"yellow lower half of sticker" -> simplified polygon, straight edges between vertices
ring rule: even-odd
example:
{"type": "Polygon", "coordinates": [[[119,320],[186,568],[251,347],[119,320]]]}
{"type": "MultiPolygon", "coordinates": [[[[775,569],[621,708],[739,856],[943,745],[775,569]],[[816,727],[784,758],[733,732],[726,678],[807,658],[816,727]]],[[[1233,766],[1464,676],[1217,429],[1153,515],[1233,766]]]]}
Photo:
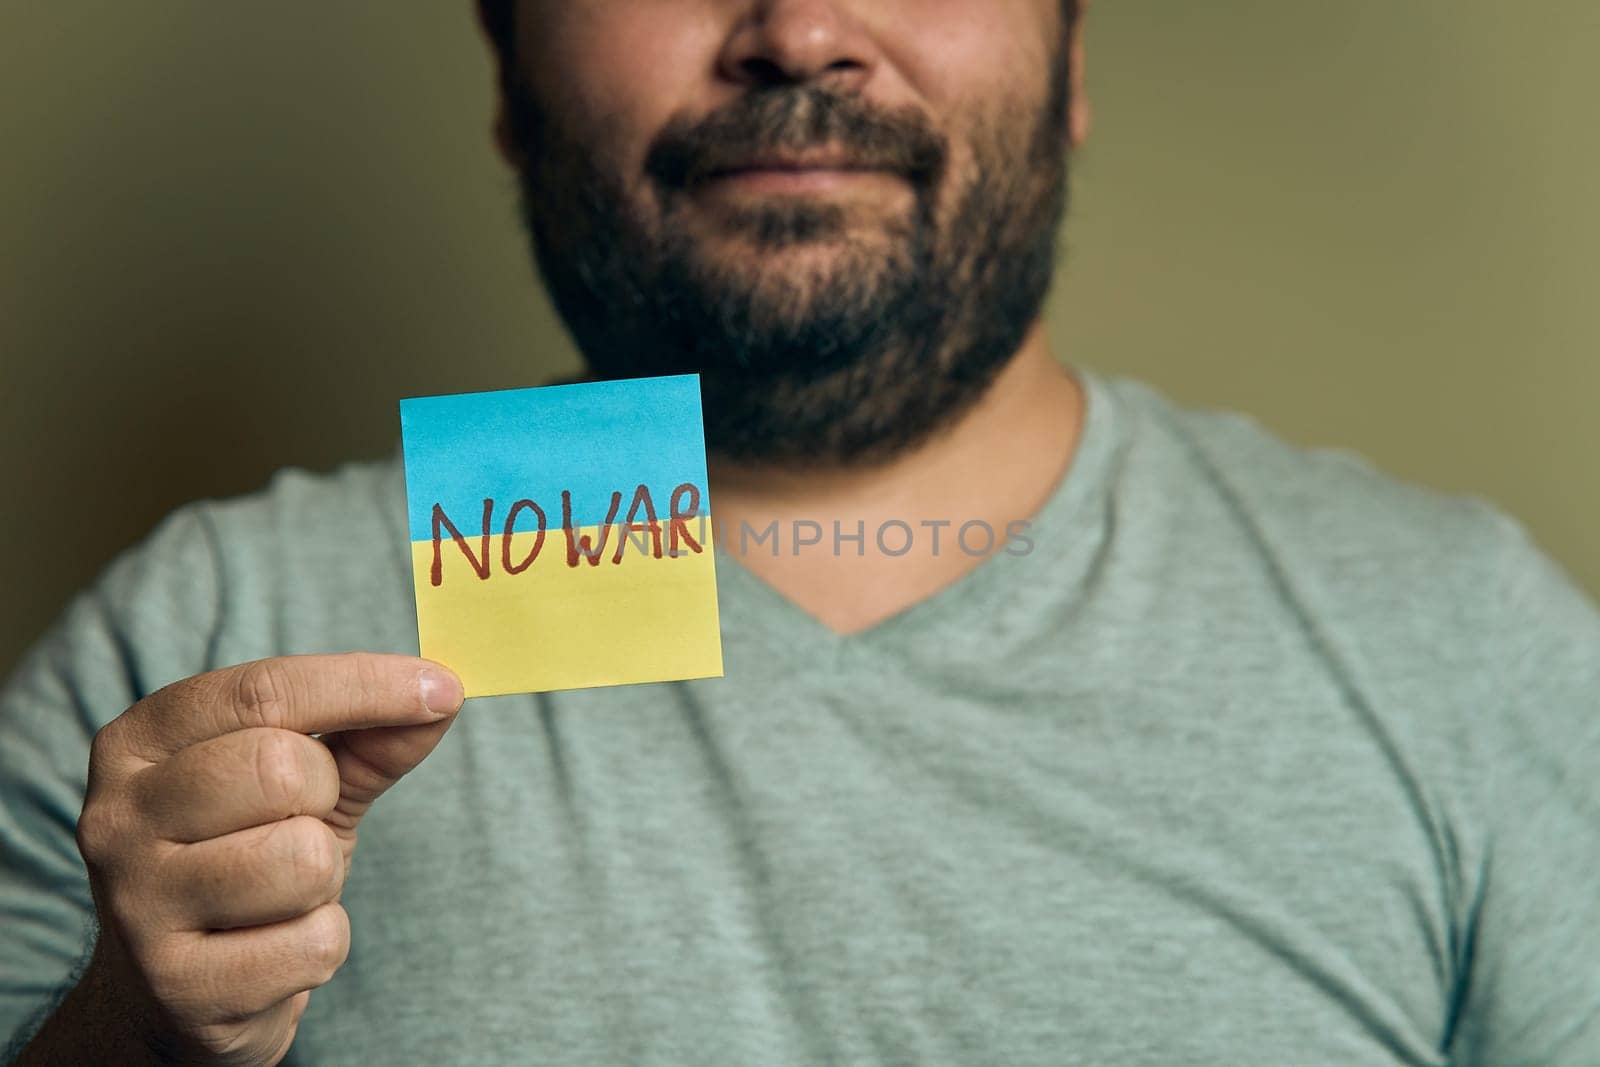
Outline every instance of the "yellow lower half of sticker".
{"type": "Polygon", "coordinates": [[[720,676],[723,672],[710,522],[690,521],[686,530],[702,550],[693,552],[681,538],[677,557],[671,556],[667,522],[662,522],[662,556],[657,559],[651,534],[618,526],[583,528],[576,567],[569,564],[568,531],[549,529],[541,545],[533,532],[489,537],[487,554],[481,537],[468,536],[464,547],[446,536],[436,549],[432,541],[412,542],[420,653],[457,671],[469,697],[720,676]]]}

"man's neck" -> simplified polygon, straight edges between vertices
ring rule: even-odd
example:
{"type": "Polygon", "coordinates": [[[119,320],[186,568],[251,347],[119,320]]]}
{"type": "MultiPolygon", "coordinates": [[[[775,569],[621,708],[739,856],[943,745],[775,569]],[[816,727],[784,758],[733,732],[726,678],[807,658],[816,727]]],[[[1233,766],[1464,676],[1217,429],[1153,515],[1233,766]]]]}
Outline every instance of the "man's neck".
{"type": "Polygon", "coordinates": [[[1030,521],[1060,482],[1076,450],[1085,410],[1080,384],[1051,356],[1042,326],[1036,323],[1018,352],[980,401],[952,427],[893,461],[872,467],[791,470],[713,460],[710,468],[713,514],[726,552],[828,628],[844,634],[862,631],[939,592],[1006,546],[1008,524],[1030,521]],[[972,525],[960,541],[957,534],[966,523],[985,523],[995,539],[987,552],[984,526],[972,525]],[[776,522],[776,553],[771,539],[755,540],[776,522]]]}

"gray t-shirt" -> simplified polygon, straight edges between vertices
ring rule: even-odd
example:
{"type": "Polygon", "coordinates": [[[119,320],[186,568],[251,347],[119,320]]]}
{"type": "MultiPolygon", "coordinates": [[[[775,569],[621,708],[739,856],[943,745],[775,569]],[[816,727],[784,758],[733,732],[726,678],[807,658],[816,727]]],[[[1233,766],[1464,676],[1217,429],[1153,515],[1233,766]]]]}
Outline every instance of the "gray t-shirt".
{"type": "MultiPolygon", "coordinates": [[[[1350,452],[1291,447],[1242,415],[1181,409],[1148,385],[1078,369],[1089,399],[1079,454],[1029,532],[1033,552],[994,555],[953,586],[860,635],[834,636],[725,554],[718,562],[726,678],[470,701],[438,749],[366,817],[345,896],[354,942],[344,969],[313,997],[288,1063],[1296,1065],[1600,1065],[1600,612],[1514,522],[1479,499],[1402,486],[1350,452]]],[[[0,1030],[24,1025],[66,977],[84,948],[91,906],[73,836],[91,734],[145,692],[192,673],[269,654],[417,649],[401,470],[392,460],[321,475],[283,473],[260,495],[185,508],[112,566],[20,667],[0,698],[0,1030]]]]}

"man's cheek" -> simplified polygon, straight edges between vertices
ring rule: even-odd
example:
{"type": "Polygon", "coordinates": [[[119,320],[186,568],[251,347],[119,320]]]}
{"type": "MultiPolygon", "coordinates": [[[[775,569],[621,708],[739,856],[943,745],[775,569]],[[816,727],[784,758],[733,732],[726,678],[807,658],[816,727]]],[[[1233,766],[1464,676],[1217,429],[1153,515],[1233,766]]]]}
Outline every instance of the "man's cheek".
{"type": "Polygon", "coordinates": [[[559,41],[547,42],[542,50],[552,67],[542,73],[543,81],[574,128],[584,130],[584,138],[606,152],[605,164],[634,173],[641,167],[648,142],[675,114],[696,114],[708,110],[716,101],[706,99],[720,39],[706,26],[706,17],[687,18],[682,0],[663,0],[584,3],[580,0],[560,0],[576,10],[562,19],[564,30],[559,41]]]}

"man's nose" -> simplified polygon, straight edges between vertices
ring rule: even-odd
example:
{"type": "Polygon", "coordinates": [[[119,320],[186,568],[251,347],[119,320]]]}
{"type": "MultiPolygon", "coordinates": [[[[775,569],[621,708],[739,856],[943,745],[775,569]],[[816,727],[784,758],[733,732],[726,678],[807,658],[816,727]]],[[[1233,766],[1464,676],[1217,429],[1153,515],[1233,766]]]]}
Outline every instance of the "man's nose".
{"type": "Polygon", "coordinates": [[[745,86],[822,82],[842,90],[859,89],[870,77],[878,57],[871,35],[846,4],[836,0],[753,0],[730,34],[718,62],[723,77],[745,86]]]}

